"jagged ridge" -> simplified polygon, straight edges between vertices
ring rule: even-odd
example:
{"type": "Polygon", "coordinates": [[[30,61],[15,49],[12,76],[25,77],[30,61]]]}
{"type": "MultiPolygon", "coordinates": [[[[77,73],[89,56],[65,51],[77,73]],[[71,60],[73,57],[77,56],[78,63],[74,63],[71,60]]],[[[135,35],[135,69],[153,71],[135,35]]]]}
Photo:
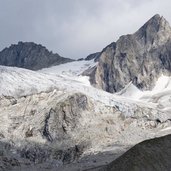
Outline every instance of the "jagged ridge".
{"type": "Polygon", "coordinates": [[[18,44],[16,45],[12,45],[8,48],[6,48],[0,52],[0,65],[11,66],[19,67],[34,70],[36,70],[52,66],[53,65],[57,65],[73,61],[72,59],[61,57],[60,55],[56,54],[54,54],[46,49],[45,47],[39,44],[39,45],[32,42],[18,42],[18,44]]]}

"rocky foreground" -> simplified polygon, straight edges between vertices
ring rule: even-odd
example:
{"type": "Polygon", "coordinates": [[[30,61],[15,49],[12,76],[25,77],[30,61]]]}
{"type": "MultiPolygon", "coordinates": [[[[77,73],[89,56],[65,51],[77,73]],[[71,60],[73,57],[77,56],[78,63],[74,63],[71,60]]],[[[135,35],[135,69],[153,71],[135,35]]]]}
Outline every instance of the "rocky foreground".
{"type": "Polygon", "coordinates": [[[89,171],[138,171],[165,171],[170,171],[171,169],[171,161],[170,163],[171,155],[171,135],[167,135],[167,136],[162,137],[144,141],[136,145],[114,161],[108,165],[101,168],[91,169],[89,171]]]}

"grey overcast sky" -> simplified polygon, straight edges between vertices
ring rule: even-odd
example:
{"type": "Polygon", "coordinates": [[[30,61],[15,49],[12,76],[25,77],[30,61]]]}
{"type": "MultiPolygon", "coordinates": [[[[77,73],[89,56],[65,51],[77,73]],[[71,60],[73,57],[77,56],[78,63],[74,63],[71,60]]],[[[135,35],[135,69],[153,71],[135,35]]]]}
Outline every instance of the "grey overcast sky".
{"type": "Polygon", "coordinates": [[[0,50],[18,42],[19,41],[32,41],[43,45],[54,52],[66,57],[75,58],[75,59],[85,57],[89,54],[97,51],[101,51],[105,46],[112,42],[117,40],[121,35],[135,32],[142,25],[150,18],[157,13],[163,16],[171,23],[171,0],[0,0],[0,43],[0,50]]]}

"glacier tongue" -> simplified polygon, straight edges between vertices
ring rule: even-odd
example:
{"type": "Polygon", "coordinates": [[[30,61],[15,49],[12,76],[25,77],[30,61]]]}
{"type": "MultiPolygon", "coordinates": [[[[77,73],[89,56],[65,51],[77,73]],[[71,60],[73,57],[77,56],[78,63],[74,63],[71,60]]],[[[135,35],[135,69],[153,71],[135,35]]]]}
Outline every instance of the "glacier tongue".
{"type": "Polygon", "coordinates": [[[108,93],[102,90],[95,88],[91,86],[89,81],[89,77],[80,75],[88,68],[94,67],[97,63],[92,60],[88,61],[79,61],[63,64],[49,68],[44,69],[37,71],[32,71],[25,69],[18,68],[12,67],[8,67],[0,66],[0,95],[7,96],[20,97],[34,94],[44,92],[49,92],[55,89],[65,92],[80,92],[85,94],[94,99],[111,106],[116,105],[127,115],[132,115],[135,107],[137,105],[143,106],[151,108],[155,108],[164,111],[169,111],[170,109],[171,103],[169,99],[171,95],[171,77],[165,76],[162,75],[158,80],[155,87],[152,91],[141,91],[131,83],[118,93],[114,94],[108,93]]]}
{"type": "MultiPolygon", "coordinates": [[[[14,147],[11,146],[10,153],[12,151],[18,155],[25,155],[29,152],[32,156],[36,150],[36,161],[38,160],[43,168],[48,166],[52,168],[55,166],[49,163],[49,155],[57,167],[61,165],[58,160],[54,159],[54,154],[50,153],[49,150],[61,150],[61,156],[62,160],[67,153],[65,148],[69,150],[72,156],[68,162],[72,162],[76,160],[91,154],[95,154],[101,151],[105,152],[111,148],[115,154],[119,155],[131,146],[143,140],[154,137],[169,134],[171,125],[170,98],[170,77],[162,76],[157,83],[153,91],[149,92],[143,92],[139,90],[131,83],[123,90],[118,94],[112,94],[96,88],[92,87],[89,82],[89,78],[80,74],[88,68],[94,67],[96,63],[92,61],[78,61],[70,63],[64,64],[57,67],[48,68],[37,71],[32,71],[25,69],[10,67],[6,67],[0,66],[0,126],[0,132],[1,140],[5,143],[12,142],[14,147]],[[77,145],[86,144],[86,149],[78,149],[83,150],[83,154],[78,152],[77,145]],[[69,143],[69,146],[62,148],[61,144],[69,143]],[[41,163],[42,159],[42,155],[44,158],[44,164],[41,163]],[[17,151],[16,148],[22,150],[17,151]]],[[[85,166],[84,160],[79,165],[82,169],[85,167],[94,166],[95,164],[91,162],[85,166]]],[[[102,164],[101,162],[97,162],[96,165],[102,164]]],[[[41,169],[36,164],[37,169],[41,169]]],[[[77,165],[74,165],[74,171],[77,165]]],[[[107,155],[106,160],[110,157],[107,155]]],[[[68,170],[72,169],[69,166],[68,170]]]]}

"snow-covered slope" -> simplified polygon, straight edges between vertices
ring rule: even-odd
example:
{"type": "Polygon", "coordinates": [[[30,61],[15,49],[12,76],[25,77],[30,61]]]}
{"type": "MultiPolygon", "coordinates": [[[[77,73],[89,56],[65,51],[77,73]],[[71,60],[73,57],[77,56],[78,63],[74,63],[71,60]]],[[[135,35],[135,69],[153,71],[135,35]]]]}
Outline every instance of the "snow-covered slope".
{"type": "Polygon", "coordinates": [[[89,81],[87,76],[81,76],[82,71],[86,70],[87,68],[91,67],[96,64],[92,61],[80,61],[78,62],[73,62],[56,66],[38,71],[33,71],[25,69],[13,67],[10,67],[0,66],[0,95],[11,96],[23,96],[41,92],[45,91],[49,91],[55,88],[58,89],[64,90],[65,89],[72,90],[76,90],[81,89],[82,85],[90,86],[89,81]]]}
{"type": "Polygon", "coordinates": [[[40,72],[47,73],[51,73],[70,76],[78,76],[82,74],[82,72],[83,72],[88,69],[93,67],[98,63],[93,61],[95,60],[88,60],[90,61],[82,60],[80,61],[76,61],[64,64],[58,65],[59,66],[54,66],[49,68],[45,68],[41,70],[40,71],[40,72]]]}
{"type": "Polygon", "coordinates": [[[115,94],[111,94],[99,89],[92,87],[89,82],[89,78],[86,76],[82,76],[81,73],[88,69],[96,65],[96,64],[93,60],[87,61],[83,60],[64,64],[61,65],[43,69],[38,71],[33,71],[25,69],[18,68],[12,67],[8,67],[0,66],[0,95],[17,97],[29,95],[42,92],[48,92],[54,89],[71,92],[74,91],[84,93],[89,96],[108,105],[112,105],[117,104],[130,115],[130,111],[136,105],[149,106],[147,107],[157,108],[163,111],[170,111],[171,101],[171,77],[161,76],[152,91],[141,91],[131,83],[127,86],[119,93],[115,94]]]}
{"type": "MultiPolygon", "coordinates": [[[[7,96],[11,96],[18,97],[30,95],[43,92],[47,92],[51,91],[55,89],[65,92],[80,92],[85,94],[91,97],[95,100],[99,101],[107,105],[113,106],[116,105],[127,115],[131,115],[135,112],[136,105],[145,106],[151,108],[156,108],[156,104],[150,103],[146,103],[123,97],[103,91],[104,90],[97,89],[93,87],[89,84],[88,77],[79,75],[73,74],[69,77],[68,75],[72,72],[71,68],[73,68],[73,63],[69,63],[72,65],[65,64],[68,66],[62,65],[59,74],[57,68],[54,67],[49,69],[42,70],[38,72],[25,69],[10,67],[6,67],[0,66],[0,95],[7,96]],[[65,72],[66,67],[70,72],[65,72]],[[62,73],[62,67],[65,70],[62,73]]],[[[84,65],[78,69],[75,65],[74,71],[75,69],[81,73],[80,68],[86,68],[91,62],[91,66],[96,65],[94,64],[92,65],[92,61],[80,62],[84,65]]]]}

